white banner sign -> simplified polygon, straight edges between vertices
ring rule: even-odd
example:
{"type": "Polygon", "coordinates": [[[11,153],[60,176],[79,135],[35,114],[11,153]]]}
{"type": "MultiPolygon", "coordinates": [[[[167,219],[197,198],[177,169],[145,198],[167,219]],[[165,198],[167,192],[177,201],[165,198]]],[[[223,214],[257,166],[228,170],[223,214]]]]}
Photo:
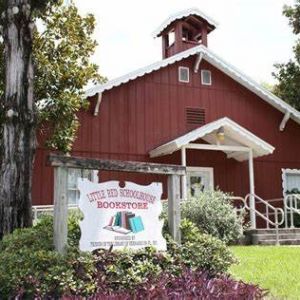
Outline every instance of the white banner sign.
{"type": "Polygon", "coordinates": [[[114,249],[122,249],[126,248],[139,249],[148,246],[153,246],[160,250],[166,250],[166,242],[162,235],[163,221],[158,219],[162,211],[161,197],[162,193],[162,183],[153,183],[147,186],[138,185],[130,182],[125,182],[125,187],[120,187],[118,181],[112,181],[101,183],[93,183],[86,179],[78,179],[78,186],[80,193],[79,207],[84,214],[84,218],[80,223],[81,233],[80,246],[80,250],[85,251],[91,251],[100,248],[109,249],[112,244],[114,249]]]}

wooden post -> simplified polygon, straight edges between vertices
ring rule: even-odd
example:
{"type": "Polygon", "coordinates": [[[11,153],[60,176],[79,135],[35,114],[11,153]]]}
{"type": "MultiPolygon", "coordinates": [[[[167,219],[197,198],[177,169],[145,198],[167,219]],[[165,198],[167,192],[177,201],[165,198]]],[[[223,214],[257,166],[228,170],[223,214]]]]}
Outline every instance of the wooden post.
{"type": "Polygon", "coordinates": [[[175,54],[180,52],[183,51],[183,46],[182,42],[183,36],[183,26],[182,21],[178,21],[175,28],[175,42],[174,46],[175,54]]]}
{"type": "Polygon", "coordinates": [[[62,254],[63,254],[67,245],[67,222],[68,214],[67,191],[68,173],[68,169],[65,167],[56,167],[54,170],[54,242],[55,250],[62,254]]]}
{"type": "Polygon", "coordinates": [[[169,45],[169,38],[168,33],[164,34],[162,36],[162,58],[164,59],[168,57],[167,53],[169,45]]]}
{"type": "Polygon", "coordinates": [[[249,154],[249,158],[248,162],[249,166],[249,176],[250,194],[250,217],[251,227],[252,229],[256,229],[256,221],[255,202],[255,192],[254,173],[253,152],[252,149],[250,149],[249,154]]]}
{"type": "Polygon", "coordinates": [[[180,215],[180,176],[176,175],[169,175],[168,178],[168,220],[169,230],[171,235],[175,241],[179,243],[181,242],[180,225],[181,216],[180,215]]]}
{"type": "Polygon", "coordinates": [[[207,37],[208,31],[207,24],[208,23],[204,22],[201,28],[201,32],[202,44],[206,46],[207,48],[208,44],[207,37]]]}

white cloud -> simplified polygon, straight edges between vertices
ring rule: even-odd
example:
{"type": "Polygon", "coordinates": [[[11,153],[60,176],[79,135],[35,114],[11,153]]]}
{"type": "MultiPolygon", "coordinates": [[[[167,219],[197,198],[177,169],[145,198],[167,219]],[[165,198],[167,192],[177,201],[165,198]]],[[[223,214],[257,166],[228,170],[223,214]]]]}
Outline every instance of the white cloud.
{"type": "Polygon", "coordinates": [[[88,0],[74,0],[82,13],[93,13],[98,21],[95,36],[99,44],[94,60],[100,67],[101,73],[110,79],[123,75],[136,69],[161,59],[161,41],[152,39],[151,33],[172,13],[192,7],[197,7],[221,24],[209,37],[209,47],[220,56],[256,80],[270,82],[274,81],[271,75],[274,62],[283,62],[292,57],[292,47],[295,39],[288,25],[288,21],[282,14],[282,8],[284,4],[294,4],[293,0],[174,0],[154,0],[150,1],[140,0],[129,0],[125,1],[117,0],[104,1],[88,0]]]}

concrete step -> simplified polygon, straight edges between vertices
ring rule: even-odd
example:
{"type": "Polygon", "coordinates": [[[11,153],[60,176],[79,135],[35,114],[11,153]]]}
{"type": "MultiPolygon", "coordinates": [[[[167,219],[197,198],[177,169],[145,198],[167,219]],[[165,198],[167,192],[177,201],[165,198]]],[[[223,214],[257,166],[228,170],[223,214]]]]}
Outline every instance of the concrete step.
{"type": "MultiPolygon", "coordinates": [[[[281,239],[283,240],[279,240],[279,244],[282,245],[300,245],[300,239],[281,239]]],[[[273,240],[264,240],[258,241],[258,243],[254,245],[276,245],[276,241],[275,239],[273,240]]]]}
{"type": "MultiPolygon", "coordinates": [[[[254,230],[248,230],[246,233],[247,240],[252,244],[257,245],[275,245],[276,243],[276,230],[274,229],[258,229],[254,230]]],[[[297,228],[289,229],[282,228],[278,230],[279,236],[279,241],[281,245],[300,245],[300,228],[297,228]]]]}
{"type": "MultiPolygon", "coordinates": [[[[276,240],[276,234],[253,234],[251,238],[253,244],[257,244],[259,241],[263,241],[276,240]]],[[[300,240],[300,234],[279,234],[279,240],[300,240]]]]}
{"type": "MultiPolygon", "coordinates": [[[[272,228],[270,229],[251,229],[246,231],[246,233],[253,234],[267,234],[276,233],[276,229],[272,228]]],[[[280,234],[288,234],[293,233],[298,234],[296,233],[300,234],[300,228],[287,228],[289,229],[281,228],[278,229],[279,233],[280,234]]]]}

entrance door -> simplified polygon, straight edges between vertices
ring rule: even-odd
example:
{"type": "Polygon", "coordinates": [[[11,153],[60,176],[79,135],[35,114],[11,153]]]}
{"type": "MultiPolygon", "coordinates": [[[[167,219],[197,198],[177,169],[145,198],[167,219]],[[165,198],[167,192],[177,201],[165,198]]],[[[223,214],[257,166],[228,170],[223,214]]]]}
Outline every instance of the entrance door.
{"type": "Polygon", "coordinates": [[[195,197],[199,196],[200,193],[206,190],[211,190],[214,188],[213,177],[213,168],[192,167],[188,167],[187,170],[187,185],[188,197],[195,197]]]}

